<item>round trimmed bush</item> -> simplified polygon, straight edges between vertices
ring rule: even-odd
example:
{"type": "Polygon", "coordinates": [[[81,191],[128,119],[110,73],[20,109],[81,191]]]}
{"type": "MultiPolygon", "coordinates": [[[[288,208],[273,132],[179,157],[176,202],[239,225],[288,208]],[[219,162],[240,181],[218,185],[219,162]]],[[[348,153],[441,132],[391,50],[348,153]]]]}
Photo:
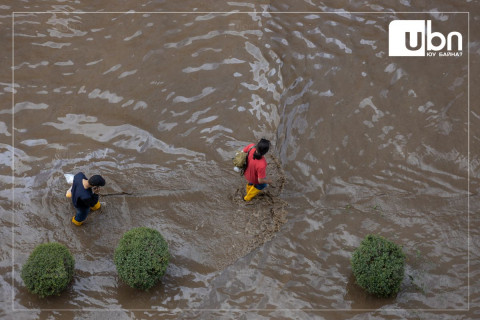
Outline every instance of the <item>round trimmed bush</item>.
{"type": "Polygon", "coordinates": [[[117,247],[114,254],[114,261],[120,278],[131,287],[146,290],[152,287],[159,282],[166,271],[170,256],[167,243],[160,233],[156,230],[144,227],[138,227],[130,230],[124,234],[117,247]]]}
{"type": "Polygon", "coordinates": [[[401,247],[390,241],[378,235],[367,235],[361,243],[359,247],[354,251],[351,261],[353,271],[357,284],[371,294],[382,297],[389,297],[397,294],[404,276],[405,255],[402,251],[401,247]]]}
{"type": "Polygon", "coordinates": [[[66,288],[73,278],[75,261],[71,253],[64,245],[55,242],[42,244],[35,248],[22,268],[21,272],[21,276],[28,290],[32,293],[37,294],[42,298],[53,295],[58,295],[66,288]]]}

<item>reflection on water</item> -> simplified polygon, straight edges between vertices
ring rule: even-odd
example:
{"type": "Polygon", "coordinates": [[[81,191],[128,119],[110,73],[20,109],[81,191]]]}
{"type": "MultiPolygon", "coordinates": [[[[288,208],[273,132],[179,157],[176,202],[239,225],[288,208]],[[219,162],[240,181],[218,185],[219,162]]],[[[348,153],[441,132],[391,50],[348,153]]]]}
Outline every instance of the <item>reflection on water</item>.
{"type": "MultiPolygon", "coordinates": [[[[398,7],[371,5],[358,6],[339,2],[333,7],[311,7],[304,13],[274,13],[297,10],[286,3],[264,6],[247,3],[222,4],[226,11],[252,10],[261,12],[200,13],[119,13],[81,13],[77,10],[96,11],[100,8],[59,4],[34,8],[26,1],[15,11],[57,10],[75,13],[19,13],[15,14],[14,79],[1,79],[1,98],[7,107],[14,91],[14,107],[0,109],[1,162],[4,166],[0,178],[6,187],[0,194],[2,210],[16,214],[2,217],[1,237],[7,239],[5,247],[14,254],[12,274],[11,253],[6,252],[1,263],[3,292],[13,292],[15,309],[111,309],[108,318],[153,317],[154,311],[168,311],[164,317],[218,318],[226,315],[220,310],[230,310],[229,317],[302,318],[358,318],[354,312],[342,314],[334,310],[379,310],[379,318],[429,317],[428,310],[442,309],[441,318],[456,318],[454,311],[468,308],[468,166],[475,173],[479,162],[473,153],[468,159],[467,57],[438,59],[388,57],[388,23],[394,19],[429,19],[446,24],[467,35],[467,15],[438,12],[469,10],[444,4],[432,14],[396,14],[392,11],[417,10],[410,1],[402,1],[398,7]],[[173,257],[163,283],[147,293],[132,290],[118,280],[113,262],[113,251],[124,232],[139,225],[158,229],[167,240],[173,257]],[[380,234],[402,245],[407,256],[407,272],[398,297],[382,301],[367,296],[355,285],[349,262],[352,252],[369,232],[380,234]],[[58,241],[67,245],[77,260],[73,285],[59,297],[43,300],[27,293],[18,272],[35,246],[45,241],[58,241]],[[231,168],[232,153],[263,136],[274,141],[268,171],[275,181],[267,193],[249,205],[239,201],[245,182],[231,168]],[[81,229],[70,224],[73,207],[63,196],[67,187],[63,173],[101,173],[107,180],[105,207],[101,213],[93,213],[81,229]],[[8,168],[14,161],[14,185],[8,168]],[[317,13],[341,9],[343,13],[317,13]]],[[[478,141],[475,124],[480,118],[472,111],[470,139],[478,141]]],[[[470,174],[470,192],[476,192],[478,175],[470,174]]],[[[135,11],[160,11],[149,2],[135,11]]],[[[10,317],[9,302],[4,302],[1,316],[10,317]]],[[[478,58],[478,42],[470,44],[474,57],[478,58]]],[[[58,312],[56,318],[71,318],[71,312],[58,312]]],[[[3,14],[0,21],[9,27],[10,16],[3,14]]],[[[26,318],[37,318],[40,312],[23,313],[26,318]]],[[[475,211],[476,195],[472,194],[470,212],[475,211]]],[[[478,293],[473,289],[470,301],[478,301],[478,293]]],[[[15,8],[5,5],[0,10],[10,13],[15,8]]],[[[164,4],[164,10],[183,11],[164,4]]],[[[477,236],[476,228],[470,228],[472,238],[477,236]]],[[[459,311],[461,319],[473,317],[459,311]]]]}

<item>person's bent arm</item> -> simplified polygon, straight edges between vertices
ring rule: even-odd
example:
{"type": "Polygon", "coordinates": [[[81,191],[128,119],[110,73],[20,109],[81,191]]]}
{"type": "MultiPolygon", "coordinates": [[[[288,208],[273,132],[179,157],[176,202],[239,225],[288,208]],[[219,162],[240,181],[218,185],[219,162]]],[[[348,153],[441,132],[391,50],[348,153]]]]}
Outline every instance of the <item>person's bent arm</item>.
{"type": "Polygon", "coordinates": [[[99,200],[99,196],[98,194],[99,190],[98,186],[97,188],[94,192],[90,200],[90,207],[92,207],[96,205],[99,200]]]}
{"type": "Polygon", "coordinates": [[[272,184],[272,181],[270,179],[264,178],[259,178],[258,180],[259,184],[272,184]]]}

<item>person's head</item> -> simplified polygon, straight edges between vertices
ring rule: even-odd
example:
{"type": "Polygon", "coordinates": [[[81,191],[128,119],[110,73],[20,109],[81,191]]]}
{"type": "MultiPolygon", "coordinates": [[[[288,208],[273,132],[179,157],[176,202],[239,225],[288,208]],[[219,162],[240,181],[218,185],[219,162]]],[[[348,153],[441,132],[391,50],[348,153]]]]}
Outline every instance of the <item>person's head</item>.
{"type": "Polygon", "coordinates": [[[105,186],[105,181],[103,177],[99,175],[94,175],[88,179],[88,182],[91,187],[98,189],[98,187],[102,187],[105,186]]]}
{"type": "Polygon", "coordinates": [[[261,159],[261,157],[265,155],[269,150],[270,146],[270,141],[262,138],[257,144],[256,149],[254,156],[255,159],[261,159]]]}

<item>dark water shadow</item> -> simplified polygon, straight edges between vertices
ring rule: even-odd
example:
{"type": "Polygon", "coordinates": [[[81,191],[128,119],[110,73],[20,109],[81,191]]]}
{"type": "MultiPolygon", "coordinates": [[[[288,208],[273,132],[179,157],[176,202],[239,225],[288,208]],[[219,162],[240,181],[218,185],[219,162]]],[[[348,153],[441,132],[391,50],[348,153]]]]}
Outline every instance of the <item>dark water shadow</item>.
{"type": "Polygon", "coordinates": [[[366,292],[366,291],[356,284],[355,277],[352,272],[350,276],[349,276],[346,288],[345,300],[351,302],[351,309],[378,309],[390,305],[395,305],[396,297],[387,298],[377,297],[366,292]]]}

